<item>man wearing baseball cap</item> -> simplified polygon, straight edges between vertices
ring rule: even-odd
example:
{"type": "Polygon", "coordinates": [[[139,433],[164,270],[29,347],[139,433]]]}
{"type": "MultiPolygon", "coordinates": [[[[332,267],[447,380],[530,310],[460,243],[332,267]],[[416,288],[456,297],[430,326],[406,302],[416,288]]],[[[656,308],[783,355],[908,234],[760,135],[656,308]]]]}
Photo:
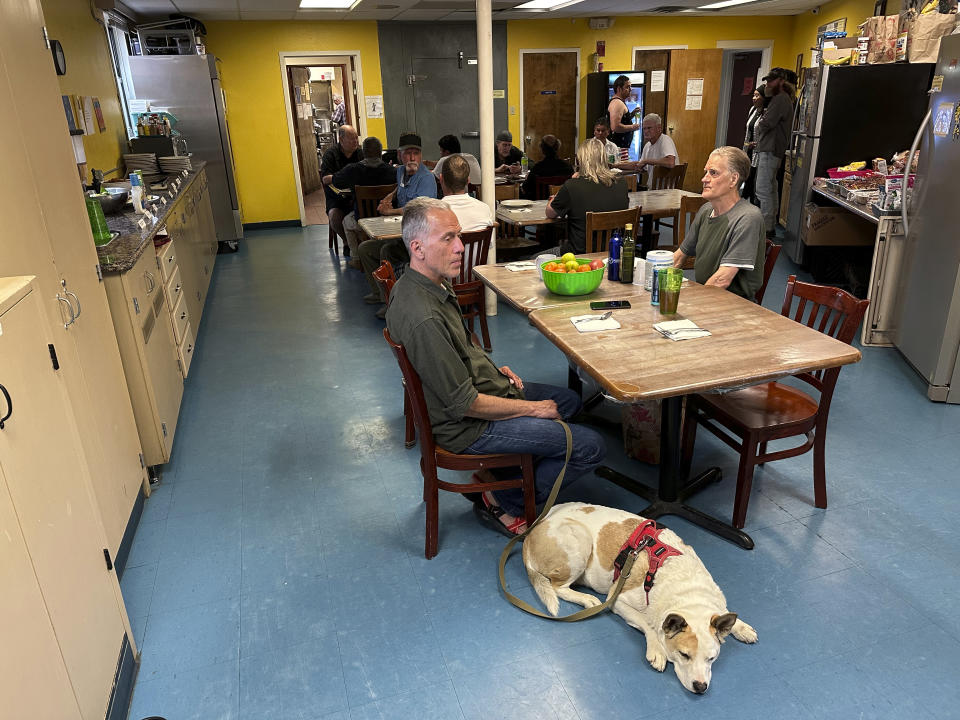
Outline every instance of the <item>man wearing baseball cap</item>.
{"type": "MultiPolygon", "coordinates": [[[[404,206],[411,200],[417,197],[437,198],[437,181],[433,174],[422,162],[422,143],[419,134],[407,132],[400,135],[398,147],[398,158],[401,162],[396,171],[397,188],[383,199],[378,206],[378,212],[382,215],[402,215],[404,206]]],[[[371,238],[361,243],[358,249],[361,264],[372,292],[363,298],[367,302],[373,304],[386,302],[372,274],[379,266],[384,259],[389,260],[394,267],[399,270],[398,264],[409,262],[409,256],[402,242],[371,238]]],[[[385,304],[377,313],[378,317],[383,318],[386,310],[385,304]]]]}
{"type": "Polygon", "coordinates": [[[515,174],[521,172],[521,166],[520,162],[523,154],[520,149],[512,145],[512,133],[507,130],[503,130],[496,136],[495,173],[500,174],[515,174]]]}
{"type": "Polygon", "coordinates": [[[764,221],[767,238],[774,237],[779,204],[777,172],[789,144],[793,107],[792,98],[782,87],[785,81],[796,80],[795,74],[791,71],[775,66],[764,79],[766,94],[772,99],[755,126],[757,142],[755,150],[758,156],[757,173],[755,187],[755,194],[759,202],[764,221]]]}

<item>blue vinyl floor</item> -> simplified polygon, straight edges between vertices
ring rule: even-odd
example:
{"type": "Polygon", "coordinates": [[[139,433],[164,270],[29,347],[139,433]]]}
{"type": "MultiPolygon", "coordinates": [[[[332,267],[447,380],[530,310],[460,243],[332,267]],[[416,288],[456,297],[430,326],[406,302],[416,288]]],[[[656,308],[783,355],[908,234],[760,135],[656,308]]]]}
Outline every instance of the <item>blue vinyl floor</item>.
{"type": "MultiPolygon", "coordinates": [[[[714,668],[712,688],[702,697],[685,691],[671,669],[660,675],[645,662],[643,636],[611,614],[568,626],[528,616],[506,603],[497,588],[496,563],[505,539],[477,524],[467,500],[441,492],[439,556],[425,561],[419,449],[403,449],[400,373],[383,340],[362,276],[328,252],[326,226],[251,232],[238,253],[219,257],[177,428],[173,457],[146,505],[121,585],[142,657],[129,718],[161,716],[168,720],[421,719],[596,719],[635,718],[919,719],[960,717],[960,603],[960,481],[960,407],[929,403],[915,374],[893,349],[865,349],[862,363],[843,369],[834,400],[827,447],[829,510],[812,507],[812,454],[758,469],[746,523],[757,549],[745,552],[674,517],[665,521],[697,550],[735,611],[760,634],[752,647],[729,638],[714,668]]],[[[495,358],[528,379],[566,384],[566,365],[562,355],[518,314],[502,305],[490,324],[495,358]]],[[[738,459],[731,450],[701,431],[694,466],[721,465],[727,479],[697,495],[691,504],[728,520],[738,459]]],[[[638,511],[644,503],[619,488],[591,475],[561,496],[638,511]]],[[[609,464],[655,484],[656,468],[625,459],[619,435],[606,431],[609,464]]],[[[767,292],[767,305],[778,310],[791,263],[782,255],[767,292]]],[[[517,554],[508,565],[508,582],[518,595],[536,603],[517,554]]]]}

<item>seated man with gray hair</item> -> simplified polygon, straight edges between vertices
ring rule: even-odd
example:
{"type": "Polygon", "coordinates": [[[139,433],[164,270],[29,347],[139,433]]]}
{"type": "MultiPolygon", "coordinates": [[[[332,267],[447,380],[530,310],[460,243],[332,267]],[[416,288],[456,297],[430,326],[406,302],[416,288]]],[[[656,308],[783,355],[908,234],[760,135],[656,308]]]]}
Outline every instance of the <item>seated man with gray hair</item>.
{"type": "Polygon", "coordinates": [[[393,185],[395,178],[395,170],[381,160],[382,144],[378,138],[370,136],[362,142],[363,160],[349,165],[333,174],[330,185],[342,190],[350,190],[353,197],[353,204],[349,212],[343,219],[343,226],[351,256],[358,261],[350,266],[360,269],[358,249],[361,242],[357,220],[358,207],[355,190],[357,186],[393,185]]]}
{"type": "MultiPolygon", "coordinates": [[[[458,276],[464,253],[457,216],[443,200],[416,198],[405,205],[402,223],[402,237],[411,257],[409,267],[392,290],[386,315],[387,327],[393,340],[403,345],[421,380],[436,444],[449,452],[468,454],[531,453],[535,456],[536,503],[544,503],[564,463],[567,439],[562,427],[554,419],[566,419],[578,413],[581,405],[578,395],[567,388],[523,382],[508,366],[497,367],[482,349],[473,343],[450,282],[458,276]]],[[[475,512],[483,524],[510,537],[525,531],[522,490],[518,489],[481,493],[472,498],[475,512]]],[[[570,424],[573,446],[565,477],[565,486],[598,466],[605,455],[603,439],[590,428],[570,424]]]]}
{"type": "Polygon", "coordinates": [[[652,188],[654,167],[658,166],[672,168],[679,162],[676,145],[670,137],[663,133],[661,116],[651,112],[643,118],[641,125],[645,142],[639,160],[635,162],[620,163],[614,166],[621,169],[639,172],[646,170],[645,183],[646,188],[652,188]]]}

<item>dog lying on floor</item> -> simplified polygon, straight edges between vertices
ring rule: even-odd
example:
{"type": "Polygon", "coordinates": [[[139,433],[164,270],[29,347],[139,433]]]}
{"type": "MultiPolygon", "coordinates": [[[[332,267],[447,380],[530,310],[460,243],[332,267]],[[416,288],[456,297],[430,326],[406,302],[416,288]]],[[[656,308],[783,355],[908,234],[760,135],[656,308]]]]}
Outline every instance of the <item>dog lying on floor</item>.
{"type": "MultiPolygon", "coordinates": [[[[655,669],[662,672],[668,660],[673,663],[677,677],[687,690],[700,694],[706,692],[711,680],[711,668],[718,655],[721,643],[728,634],[745,643],[757,642],[757,631],[727,610],[724,595],[694,551],[669,529],[663,529],[658,540],[680,552],[669,556],[658,569],[648,595],[643,586],[650,559],[646,551],[641,550],[612,610],[633,627],[643,632],[646,640],[646,658],[655,669]]],[[[553,507],[547,517],[528,535],[523,544],[522,556],[531,584],[550,613],[557,616],[560,598],[587,608],[602,604],[596,597],[572,589],[571,584],[579,584],[606,595],[614,586],[614,561],[624,544],[645,518],[609,507],[579,503],[567,503],[553,507]]]]}

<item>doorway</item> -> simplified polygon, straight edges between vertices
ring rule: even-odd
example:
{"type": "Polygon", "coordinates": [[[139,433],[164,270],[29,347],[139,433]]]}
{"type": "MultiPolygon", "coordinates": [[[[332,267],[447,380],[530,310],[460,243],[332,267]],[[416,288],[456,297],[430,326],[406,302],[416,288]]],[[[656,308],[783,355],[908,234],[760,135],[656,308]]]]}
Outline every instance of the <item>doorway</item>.
{"type": "Polygon", "coordinates": [[[746,122],[752,106],[752,95],[759,82],[758,75],[762,58],[761,51],[751,51],[733,52],[728,51],[732,55],[729,87],[726,91],[729,108],[727,115],[727,130],[724,144],[740,148],[743,144],[746,128],[746,122]]]}
{"type": "Polygon", "coordinates": [[[361,81],[360,58],[356,55],[345,55],[338,52],[319,52],[307,54],[280,53],[285,92],[287,99],[286,107],[291,150],[294,165],[301,226],[328,224],[325,196],[319,172],[322,155],[336,140],[335,128],[345,123],[354,126],[362,137],[365,132],[365,117],[359,105],[363,92],[361,81]],[[337,97],[342,101],[343,122],[338,122],[337,97]]]}
{"type": "Polygon", "coordinates": [[[522,141],[521,147],[532,163],[541,160],[540,141],[543,135],[550,134],[557,136],[561,143],[560,157],[571,158],[575,156],[578,135],[579,83],[580,58],[579,49],[560,49],[544,50],[520,50],[521,67],[520,108],[522,137],[515,139],[522,141]]]}

